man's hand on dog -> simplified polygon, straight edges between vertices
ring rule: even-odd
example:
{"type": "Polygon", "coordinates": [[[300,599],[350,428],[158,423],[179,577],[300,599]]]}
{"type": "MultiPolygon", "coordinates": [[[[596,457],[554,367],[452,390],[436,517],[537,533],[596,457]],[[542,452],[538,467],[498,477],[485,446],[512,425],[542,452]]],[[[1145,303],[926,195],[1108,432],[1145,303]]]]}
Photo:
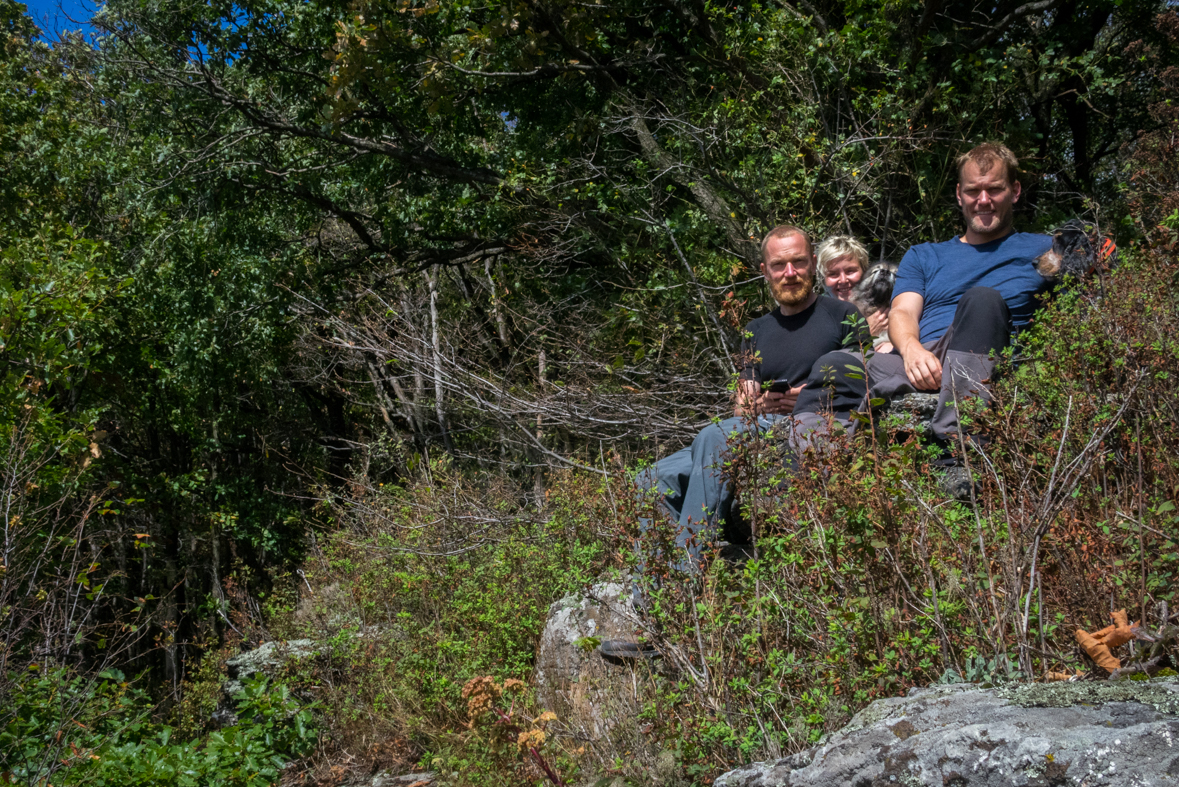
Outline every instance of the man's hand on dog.
{"type": "Polygon", "coordinates": [[[904,363],[906,375],[911,383],[919,390],[930,391],[940,390],[942,375],[942,365],[936,356],[915,342],[904,355],[904,363]]]}

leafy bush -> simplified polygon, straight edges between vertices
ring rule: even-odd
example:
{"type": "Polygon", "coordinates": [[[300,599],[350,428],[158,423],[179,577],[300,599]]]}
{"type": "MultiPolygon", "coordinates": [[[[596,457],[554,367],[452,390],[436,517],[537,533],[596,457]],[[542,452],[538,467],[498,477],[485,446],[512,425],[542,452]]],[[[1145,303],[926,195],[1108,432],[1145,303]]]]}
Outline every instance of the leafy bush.
{"type": "Polygon", "coordinates": [[[407,752],[454,761],[478,761],[483,748],[467,735],[467,703],[461,691],[471,678],[516,682],[530,678],[535,648],[551,602],[593,579],[605,563],[615,527],[604,478],[569,472],[551,476],[542,510],[530,510],[522,488],[495,476],[477,484],[440,461],[419,483],[382,485],[357,475],[351,496],[331,507],[340,528],[324,537],[319,554],[304,569],[309,589],[295,611],[270,625],[285,637],[314,636],[329,645],[323,657],[292,668],[291,679],[314,686],[325,711],[327,751],[348,753],[358,767],[405,765],[407,752]],[[397,747],[376,746],[373,741],[400,741],[397,747]]]}
{"type": "MultiPolygon", "coordinates": [[[[1043,310],[995,385],[992,407],[963,407],[965,421],[987,438],[959,452],[979,482],[971,502],[946,501],[922,443],[899,418],[834,439],[831,449],[805,457],[798,475],[786,477],[773,441],[748,437],[728,465],[757,538],[755,557],[740,565],[716,559],[703,577],[692,579],[673,572],[665,557],[652,559],[651,632],[673,666],[648,697],[654,751],[674,746],[688,769],[774,757],[811,744],[869,702],[943,679],[995,681],[1033,678],[1071,666],[1106,674],[1079,656],[1072,639],[1075,628],[1105,625],[1110,608],[1124,607],[1154,627],[1161,601],[1174,604],[1179,482],[1179,380],[1173,371],[1179,359],[1178,288],[1170,249],[1140,248],[1110,280],[1063,292],[1043,310]]],[[[647,536],[650,554],[671,555],[668,529],[647,536]]],[[[630,511],[632,537],[639,514],[651,515],[651,501],[630,511]]]]}
{"type": "Polygon", "coordinates": [[[13,689],[7,699],[12,711],[0,733],[0,768],[4,783],[38,785],[155,785],[261,787],[275,783],[288,762],[309,752],[317,739],[311,709],[295,701],[286,686],[259,677],[245,683],[242,692],[234,698],[239,724],[196,740],[176,740],[175,729],[151,721],[152,706],[147,696],[126,681],[121,673],[110,671],[92,681],[59,667],[41,674],[37,670],[13,679],[13,689]]]}
{"type": "Polygon", "coordinates": [[[557,720],[554,713],[537,709],[524,681],[510,678],[499,684],[489,676],[479,676],[468,680],[462,691],[472,732],[458,751],[453,749],[424,757],[432,768],[442,769],[444,783],[509,783],[532,784],[545,781],[552,784],[563,784],[561,773],[571,766],[569,759],[552,746],[547,726],[557,720]]]}

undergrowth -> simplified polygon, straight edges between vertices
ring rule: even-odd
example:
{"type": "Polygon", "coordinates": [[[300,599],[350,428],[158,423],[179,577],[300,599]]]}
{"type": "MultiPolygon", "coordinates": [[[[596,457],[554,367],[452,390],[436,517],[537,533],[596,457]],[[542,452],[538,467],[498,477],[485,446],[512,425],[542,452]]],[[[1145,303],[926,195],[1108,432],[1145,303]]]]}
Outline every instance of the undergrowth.
{"type": "Polygon", "coordinates": [[[321,541],[302,573],[300,601],[276,612],[274,630],[279,636],[327,638],[326,652],[291,676],[324,706],[323,756],[311,764],[311,777],[332,780],[343,760],[354,773],[414,765],[489,779],[490,751],[474,731],[463,689],[470,679],[483,677],[517,687],[531,677],[533,656],[550,604],[564,594],[587,585],[604,568],[617,527],[605,479],[568,472],[550,476],[541,506],[530,505],[526,489],[496,477],[473,481],[441,461],[417,486],[382,485],[358,474],[349,497],[329,504],[338,526],[321,541]]]}
{"type": "MultiPolygon", "coordinates": [[[[963,406],[962,420],[979,439],[959,444],[957,454],[976,476],[975,494],[967,501],[948,500],[930,463],[936,454],[906,419],[877,412],[786,476],[776,442],[757,435],[744,441],[728,466],[756,547],[748,561],[713,559],[698,577],[672,569],[671,526],[640,535],[637,520],[654,514],[654,500],[637,498],[628,473],[563,472],[550,475],[542,504],[532,505],[532,491],[493,475],[476,479],[435,461],[417,482],[384,486],[358,471],[346,497],[326,497],[325,511],[336,522],[312,550],[314,556],[271,603],[271,631],[284,638],[313,637],[325,645],[320,656],[289,668],[284,678],[323,708],[321,745],[302,773],[323,784],[379,768],[434,769],[443,785],[603,781],[704,783],[736,764],[773,758],[806,748],[872,701],[936,682],[999,683],[1040,679],[1051,671],[1106,677],[1073,643],[1075,629],[1105,626],[1111,610],[1124,608],[1153,627],[1163,601],[1174,606],[1179,480],[1179,308],[1172,247],[1165,241],[1132,256],[1112,278],[1058,293],[999,369],[990,406],[963,406]],[[635,562],[634,541],[644,540],[650,605],[641,635],[657,644],[665,657],[653,668],[624,676],[638,701],[633,719],[610,719],[622,734],[587,740],[585,719],[546,717],[526,686],[549,604],[635,562]],[[491,703],[471,711],[472,691],[491,703]]],[[[361,467],[380,466],[376,446],[361,467]]]]}
{"type": "Polygon", "coordinates": [[[42,787],[79,785],[164,787],[263,787],[277,782],[290,762],[310,753],[318,736],[313,720],[314,707],[296,701],[285,686],[260,677],[246,683],[234,700],[238,723],[230,728],[187,739],[177,734],[176,729],[153,719],[154,704],[121,673],[112,670],[90,679],[60,667],[10,677],[9,720],[0,730],[0,783],[42,787]]]}

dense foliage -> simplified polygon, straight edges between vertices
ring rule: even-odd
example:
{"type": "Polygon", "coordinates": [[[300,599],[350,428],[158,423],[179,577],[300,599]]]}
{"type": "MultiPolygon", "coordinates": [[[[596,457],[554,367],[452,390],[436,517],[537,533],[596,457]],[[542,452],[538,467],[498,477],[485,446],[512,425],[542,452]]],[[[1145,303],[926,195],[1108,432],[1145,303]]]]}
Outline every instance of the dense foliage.
{"type": "MultiPolygon", "coordinates": [[[[995,479],[1038,480],[1022,462],[1053,455],[1066,416],[1093,426],[1130,401],[1078,485],[1101,483],[1102,495],[1041,509],[1034,528],[1142,524],[1138,542],[1089,533],[1093,558],[1139,565],[1139,592],[1157,596],[1173,569],[1143,556],[1174,541],[1161,520],[1175,485],[1163,457],[1174,448],[1167,370],[1179,188],[1176,143],[1179,25],[1173,8],[1153,0],[1046,0],[1035,2],[809,0],[720,4],[703,0],[451,3],[428,0],[168,2],[110,0],[93,21],[103,36],[45,42],[19,2],[0,0],[0,234],[0,493],[4,527],[0,576],[0,727],[13,735],[49,735],[132,696],[99,676],[116,667],[133,676],[183,734],[199,738],[221,647],[307,629],[304,590],[356,583],[361,614],[405,631],[381,656],[400,671],[364,695],[415,718],[393,724],[378,712],[353,729],[387,730],[444,759],[463,747],[439,732],[461,719],[461,683],[479,673],[524,679],[545,604],[627,552],[625,466],[677,445],[726,408],[737,330],[768,303],[756,274],[757,236],[781,220],[856,234],[881,258],[897,259],[912,242],[945,238],[958,229],[950,160],[974,141],[1004,139],[1026,164],[1019,226],[1038,230],[1079,214],[1142,250],[1116,310],[1100,317],[1064,298],[1040,351],[1064,372],[1033,375],[1003,401],[1004,413],[1046,418],[1007,430],[1031,442],[997,443],[995,479]],[[56,682],[78,697],[77,714],[45,715],[32,733],[26,713],[56,682]],[[1125,472],[1145,465],[1131,496],[1125,472]],[[417,530],[416,516],[446,527],[417,530]]],[[[1018,617],[1025,637],[986,646],[902,626],[871,596],[854,591],[872,648],[899,634],[920,639],[894,681],[867,688],[864,664],[825,652],[844,694],[857,702],[988,654],[1033,669],[1027,631],[1050,633],[1029,606],[1018,617]]],[[[808,692],[812,719],[782,739],[759,729],[784,707],[764,699],[699,722],[717,743],[683,760],[771,753],[833,723],[832,698],[808,692]]],[[[841,494],[877,501],[814,513],[825,529],[868,520],[922,462],[915,445],[886,448],[899,470],[841,494]]],[[[1094,596],[1065,603],[1072,582],[1096,592],[1083,568],[1054,557],[1044,603],[1078,624],[1099,607],[1094,596]]],[[[83,747],[172,745],[107,726],[83,747]]],[[[33,784],[65,766],[52,757],[22,777],[33,784]]],[[[812,559],[783,532],[765,547],[812,559]]],[[[818,588],[809,605],[851,590],[818,588]]],[[[933,525],[911,510],[901,529],[933,525]]],[[[1009,634],[1014,612],[991,610],[1009,634]]],[[[758,607],[739,605],[733,627],[758,607]]]]}
{"type": "Polygon", "coordinates": [[[105,671],[91,683],[59,667],[43,674],[31,673],[15,678],[11,694],[18,702],[5,726],[0,729],[0,763],[6,783],[42,784],[48,774],[57,772],[53,782],[63,785],[142,786],[166,785],[236,787],[261,787],[275,783],[289,759],[310,753],[316,738],[310,708],[298,706],[285,686],[269,686],[263,677],[247,683],[235,700],[240,723],[227,730],[213,732],[197,740],[176,740],[174,728],[151,721],[151,700],[128,683],[119,671],[105,671]]]}

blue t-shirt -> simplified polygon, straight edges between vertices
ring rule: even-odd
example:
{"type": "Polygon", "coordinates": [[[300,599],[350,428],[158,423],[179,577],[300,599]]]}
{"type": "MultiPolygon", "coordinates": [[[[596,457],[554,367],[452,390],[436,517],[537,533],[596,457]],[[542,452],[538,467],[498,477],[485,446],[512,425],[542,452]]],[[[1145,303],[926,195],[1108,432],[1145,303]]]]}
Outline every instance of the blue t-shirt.
{"type": "Polygon", "coordinates": [[[1036,306],[1036,296],[1049,290],[1049,283],[1034,270],[1033,261],[1052,246],[1052,236],[1027,233],[1014,233],[999,240],[977,245],[962,242],[959,237],[940,243],[927,243],[914,246],[904,256],[899,267],[892,297],[908,292],[918,293],[924,300],[920,323],[920,342],[925,343],[939,339],[951,325],[958,303],[964,293],[973,287],[983,286],[998,290],[1010,310],[1014,329],[1018,330],[1028,323],[1036,306]]]}

